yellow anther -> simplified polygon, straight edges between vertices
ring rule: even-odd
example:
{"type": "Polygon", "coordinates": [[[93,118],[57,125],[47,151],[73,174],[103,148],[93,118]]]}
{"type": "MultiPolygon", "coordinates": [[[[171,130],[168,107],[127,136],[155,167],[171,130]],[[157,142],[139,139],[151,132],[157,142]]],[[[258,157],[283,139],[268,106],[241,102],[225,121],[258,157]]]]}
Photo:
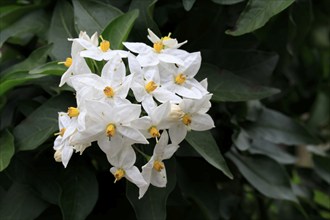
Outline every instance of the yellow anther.
{"type": "Polygon", "coordinates": [[[72,64],[72,59],[73,58],[70,57],[66,58],[67,59],[63,62],[58,62],[58,64],[63,64],[67,67],[70,67],[72,64]]]}
{"type": "Polygon", "coordinates": [[[162,37],[162,40],[168,40],[173,39],[169,36],[171,36],[171,33],[169,33],[168,36],[162,37]]]}
{"type": "Polygon", "coordinates": [[[108,51],[110,48],[110,42],[106,40],[105,41],[101,35],[100,37],[102,41],[100,44],[100,49],[104,52],[108,51]]]}
{"type": "Polygon", "coordinates": [[[114,95],[114,91],[111,87],[107,86],[106,86],[103,91],[105,95],[109,98],[112,98],[114,95]]]}
{"type": "Polygon", "coordinates": [[[116,126],[113,124],[108,124],[106,128],[106,133],[108,137],[113,137],[116,133],[116,126]]]}
{"type": "Polygon", "coordinates": [[[161,51],[164,47],[163,43],[161,41],[159,42],[154,43],[153,47],[156,52],[158,53],[162,52],[161,51]]]}
{"type": "Polygon", "coordinates": [[[156,160],[155,160],[153,164],[153,167],[156,171],[160,172],[163,168],[164,170],[164,163],[162,161],[156,160]]]}
{"type": "Polygon", "coordinates": [[[59,132],[54,134],[55,136],[60,135],[62,137],[63,137],[66,130],[66,128],[62,128],[59,132]]]}
{"type": "Polygon", "coordinates": [[[182,122],[187,126],[189,126],[191,123],[192,122],[191,117],[189,114],[185,114],[182,118],[182,122]]]}
{"type": "Polygon", "coordinates": [[[115,181],[113,182],[119,181],[121,179],[125,176],[125,172],[122,168],[118,168],[120,169],[117,169],[114,175],[115,179],[115,181]]]}
{"type": "Polygon", "coordinates": [[[175,83],[179,85],[183,85],[181,84],[185,83],[186,79],[186,76],[183,74],[182,73],[178,74],[175,78],[175,83]]]}
{"type": "Polygon", "coordinates": [[[73,107],[69,107],[67,112],[69,117],[77,117],[78,116],[80,112],[78,108],[73,107]]]}
{"type": "Polygon", "coordinates": [[[149,128],[148,131],[151,136],[155,138],[161,137],[160,136],[160,135],[159,131],[156,126],[153,126],[149,128]]]}
{"type": "Polygon", "coordinates": [[[145,90],[149,93],[152,92],[158,87],[156,83],[153,81],[148,82],[145,86],[145,90]]]}

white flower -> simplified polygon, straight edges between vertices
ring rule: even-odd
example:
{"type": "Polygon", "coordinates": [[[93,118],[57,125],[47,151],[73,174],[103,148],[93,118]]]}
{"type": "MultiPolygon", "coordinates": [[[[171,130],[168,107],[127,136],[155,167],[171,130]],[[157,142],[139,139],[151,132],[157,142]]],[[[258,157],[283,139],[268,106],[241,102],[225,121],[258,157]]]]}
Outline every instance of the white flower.
{"type": "Polygon", "coordinates": [[[169,125],[167,122],[168,117],[171,109],[171,106],[169,102],[165,102],[167,103],[162,104],[151,111],[148,116],[145,116],[141,118],[137,119],[132,122],[132,126],[140,130],[143,135],[147,138],[156,138],[157,141],[160,136],[160,130],[165,129],[169,127],[169,125]]]}
{"type": "Polygon", "coordinates": [[[139,199],[143,197],[149,186],[151,184],[157,187],[165,187],[167,183],[167,179],[165,166],[163,162],[163,160],[169,159],[176,152],[179,147],[179,145],[175,144],[169,144],[168,146],[168,135],[166,131],[166,129],[162,134],[160,139],[159,141],[156,145],[154,149],[153,155],[150,159],[147,164],[145,164],[142,168],[142,175],[145,180],[148,184],[140,188],[139,193],[139,199]]]}
{"type": "Polygon", "coordinates": [[[153,66],[157,65],[161,62],[169,63],[173,63],[179,65],[184,65],[182,58],[183,57],[187,56],[188,52],[176,48],[187,42],[185,42],[178,44],[176,40],[177,39],[173,39],[168,36],[160,39],[153,33],[148,29],[149,34],[149,38],[153,43],[153,48],[143,43],[133,43],[127,42],[123,43],[127,49],[128,48],[131,51],[138,54],[137,59],[141,66],[145,67],[148,66],[153,66]]]}
{"type": "Polygon", "coordinates": [[[171,139],[171,141],[175,143],[179,143],[186,137],[187,131],[193,130],[197,131],[201,131],[208,130],[214,127],[214,123],[211,117],[206,113],[211,106],[210,100],[212,95],[210,94],[198,100],[184,99],[177,106],[173,105],[172,110],[169,117],[173,125],[169,128],[169,132],[171,139]]]}
{"type": "Polygon", "coordinates": [[[102,70],[101,76],[94,74],[88,74],[80,75],[72,77],[71,83],[73,87],[77,92],[79,97],[86,99],[98,100],[107,102],[111,104],[117,103],[121,104],[125,103],[129,103],[129,101],[125,99],[128,93],[131,83],[133,75],[132,74],[126,77],[126,70],[125,66],[123,62],[119,56],[114,56],[113,59],[109,60],[105,65],[102,70]]]}
{"type": "Polygon", "coordinates": [[[201,63],[201,57],[199,52],[195,52],[197,53],[192,53],[184,59],[185,66],[176,66],[171,64],[167,64],[160,66],[160,73],[163,87],[186,98],[199,99],[208,93],[207,90],[193,77],[198,73],[201,63]]]}
{"type": "Polygon", "coordinates": [[[93,41],[80,38],[72,39],[73,41],[78,43],[87,50],[80,52],[80,56],[89,58],[100,61],[103,60],[109,60],[113,57],[118,55],[122,57],[127,57],[127,52],[122,50],[113,50],[109,47],[111,46],[109,41],[104,39],[100,35],[101,41],[99,47],[97,38],[93,40],[93,41]]]}
{"type": "Polygon", "coordinates": [[[151,67],[144,67],[142,70],[134,55],[129,54],[128,58],[130,71],[134,74],[134,77],[131,88],[137,101],[142,103],[142,105],[146,112],[151,112],[157,105],[153,98],[154,98],[161,103],[168,101],[170,101],[174,103],[178,103],[182,99],[176,95],[172,92],[165,89],[160,85],[160,78],[157,66],[151,67]]]}

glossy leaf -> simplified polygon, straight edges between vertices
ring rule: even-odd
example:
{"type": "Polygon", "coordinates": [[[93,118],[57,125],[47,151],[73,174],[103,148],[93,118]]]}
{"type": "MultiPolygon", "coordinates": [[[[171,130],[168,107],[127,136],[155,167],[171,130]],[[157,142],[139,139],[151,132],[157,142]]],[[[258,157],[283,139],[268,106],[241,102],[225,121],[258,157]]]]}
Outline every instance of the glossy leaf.
{"type": "Polygon", "coordinates": [[[183,5],[185,10],[188,11],[190,11],[193,6],[194,5],[196,0],[182,0],[183,5]]]}
{"type": "Polygon", "coordinates": [[[327,156],[323,157],[321,156],[313,155],[313,159],[315,166],[315,170],[318,175],[325,181],[329,184],[330,184],[330,158],[327,156]]]}
{"type": "Polygon", "coordinates": [[[0,206],[0,219],[6,220],[10,219],[31,220],[37,217],[47,208],[48,204],[41,199],[37,197],[29,186],[21,184],[14,183],[10,188],[2,199],[0,206]]]}
{"type": "Polygon", "coordinates": [[[133,10],[129,12],[122,15],[121,15],[115,19],[106,27],[102,33],[102,35],[104,39],[108,39],[111,43],[111,48],[114,49],[122,49],[123,47],[122,42],[126,41],[127,38],[133,26],[136,19],[138,18],[139,14],[138,10],[133,10]]]}
{"type": "Polygon", "coordinates": [[[12,134],[7,130],[6,130],[2,132],[1,131],[0,138],[0,172],[4,170],[9,164],[11,159],[14,154],[15,150],[14,143],[14,138],[12,134]]]}
{"type": "Polygon", "coordinates": [[[58,131],[58,112],[65,112],[70,105],[71,107],[72,103],[73,95],[63,94],[50,99],[38,108],[30,115],[18,125],[14,128],[13,132],[15,137],[15,144],[16,150],[20,151],[25,150],[32,150],[38,147],[50,137],[52,137],[55,132],[58,131]]]}
{"type": "Polygon", "coordinates": [[[126,195],[131,204],[134,208],[137,220],[166,220],[166,205],[169,194],[172,192],[176,184],[176,163],[174,158],[164,161],[166,169],[167,177],[167,184],[165,188],[160,188],[150,185],[145,195],[140,199],[138,199],[138,188],[133,184],[127,181],[126,195]]]}
{"type": "Polygon", "coordinates": [[[233,153],[229,152],[227,155],[230,160],[235,164],[241,173],[247,180],[250,184],[256,188],[259,192],[268,197],[276,199],[282,199],[297,202],[297,199],[294,194],[292,190],[289,178],[284,168],[274,161],[262,156],[258,156],[250,157],[238,155],[237,153],[233,153]]]}
{"type": "Polygon", "coordinates": [[[262,99],[280,92],[280,90],[273,88],[256,85],[249,81],[233,74],[225,70],[221,71],[218,67],[208,64],[204,64],[199,71],[197,78],[202,79],[207,78],[209,83],[208,88],[211,94],[213,92],[212,100],[220,102],[223,101],[231,101],[235,102],[240,101],[244,101],[262,99]]]}
{"type": "Polygon", "coordinates": [[[49,42],[53,43],[54,45],[51,52],[52,56],[57,60],[61,60],[61,61],[66,59],[66,57],[71,57],[71,46],[72,42],[68,41],[68,38],[72,38],[76,37],[76,32],[74,26],[74,18],[73,9],[70,3],[66,1],[58,1],[55,7],[52,18],[48,34],[48,38],[49,42]]]}
{"type": "Polygon", "coordinates": [[[101,33],[106,26],[114,19],[123,13],[120,10],[102,1],[94,0],[73,0],[74,12],[75,22],[78,30],[82,30],[87,32],[87,34],[91,35],[95,32],[101,33]]]}
{"type": "Polygon", "coordinates": [[[49,62],[45,64],[39,66],[30,70],[29,73],[30,74],[34,74],[49,75],[62,76],[63,74],[67,69],[63,64],[58,64],[58,62],[56,61],[52,62],[49,62]]]}
{"type": "Polygon", "coordinates": [[[253,31],[263,26],[268,22],[270,18],[279,13],[291,5],[295,1],[293,0],[268,1],[262,0],[249,0],[248,4],[238,19],[235,26],[232,30],[227,30],[226,33],[235,36],[242,35],[253,31]]]}
{"type": "Polygon", "coordinates": [[[246,132],[253,138],[262,138],[271,142],[279,144],[295,145],[308,144],[316,144],[320,141],[312,135],[306,128],[292,119],[279,112],[269,109],[263,108],[255,122],[247,123],[244,127],[246,132]]]}
{"type": "Polygon", "coordinates": [[[197,132],[193,131],[189,131],[186,137],[186,141],[203,157],[206,161],[221,171],[228,177],[232,179],[233,177],[231,172],[227,166],[227,165],[212,135],[209,131],[201,131],[197,132]]]}
{"type": "Polygon", "coordinates": [[[215,3],[225,5],[230,5],[245,1],[246,0],[211,0],[215,3]]]}
{"type": "Polygon", "coordinates": [[[82,160],[72,161],[72,159],[67,167],[71,169],[66,169],[62,177],[61,187],[62,189],[59,200],[59,204],[61,209],[64,220],[84,220],[92,210],[96,203],[98,196],[98,185],[97,180],[95,174],[91,168],[82,160]]]}

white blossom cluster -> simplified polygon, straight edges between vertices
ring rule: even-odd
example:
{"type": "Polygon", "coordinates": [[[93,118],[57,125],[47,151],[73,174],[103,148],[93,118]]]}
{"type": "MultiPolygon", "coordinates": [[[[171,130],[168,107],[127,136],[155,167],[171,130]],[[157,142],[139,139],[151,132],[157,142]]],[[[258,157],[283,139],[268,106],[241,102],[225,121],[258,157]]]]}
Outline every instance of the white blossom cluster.
{"type": "Polygon", "coordinates": [[[201,63],[201,57],[200,52],[189,53],[178,48],[186,42],[179,43],[169,35],[161,38],[157,37],[152,31],[148,29],[148,38],[153,43],[152,47],[142,43],[125,42],[124,45],[129,51],[110,49],[110,42],[100,37],[101,43],[96,32],[91,38],[84,32],[80,33],[79,38],[69,39],[72,43],[71,57],[62,62],[68,68],[61,78],[60,86],[67,84],[75,90],[77,106],[68,108],[68,112],[59,112],[59,131],[54,143],[55,155],[55,160],[62,163],[66,167],[73,153],[80,152],[80,154],[95,141],[105,154],[112,167],[109,171],[115,176],[115,182],[124,177],[139,187],[139,198],[143,197],[150,184],[159,187],[165,187],[167,182],[165,166],[163,160],[169,159],[175,153],[186,136],[187,132],[191,130],[202,131],[210,129],[215,126],[212,118],[206,113],[211,107],[210,99],[212,95],[207,90],[207,79],[198,82],[194,77],[199,70],[201,63]],[[140,150],[138,145],[148,144],[153,137],[156,141],[152,155],[147,155],[140,150]],[[137,152],[145,157],[147,162],[142,168],[142,173],[135,165],[137,152]],[[102,70],[92,72],[86,60],[103,65],[102,70]],[[125,61],[128,65],[126,69],[125,61]]]}

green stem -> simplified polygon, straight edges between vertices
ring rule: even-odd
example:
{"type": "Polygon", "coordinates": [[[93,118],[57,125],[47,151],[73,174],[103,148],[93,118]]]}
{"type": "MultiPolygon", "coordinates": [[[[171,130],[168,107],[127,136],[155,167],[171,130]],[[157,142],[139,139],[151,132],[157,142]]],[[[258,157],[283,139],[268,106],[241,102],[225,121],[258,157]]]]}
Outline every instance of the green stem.
{"type": "Polygon", "coordinates": [[[151,157],[143,152],[137,147],[134,145],[132,145],[134,149],[138,152],[143,156],[145,157],[147,161],[149,161],[151,157]]]}

